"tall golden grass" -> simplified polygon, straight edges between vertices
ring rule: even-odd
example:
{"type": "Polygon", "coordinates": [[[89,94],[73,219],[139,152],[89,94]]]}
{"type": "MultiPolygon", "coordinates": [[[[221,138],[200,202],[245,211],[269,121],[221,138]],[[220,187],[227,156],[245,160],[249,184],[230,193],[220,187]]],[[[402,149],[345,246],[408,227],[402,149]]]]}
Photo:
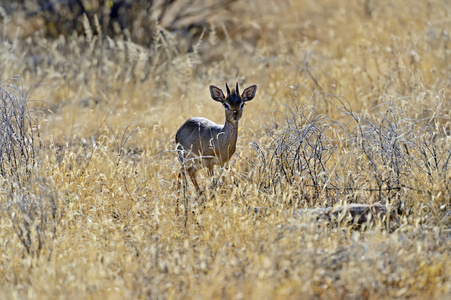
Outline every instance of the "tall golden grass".
{"type": "MultiPolygon", "coordinates": [[[[153,29],[143,41],[126,30],[111,36],[92,15],[82,17],[83,33],[75,31],[51,38],[44,34],[42,18],[23,19],[5,9],[0,10],[3,28],[0,49],[0,86],[6,91],[19,92],[12,98],[27,100],[27,116],[32,124],[21,127],[38,142],[20,146],[37,151],[38,161],[25,170],[2,174],[0,209],[0,299],[172,299],[191,298],[218,299],[382,299],[386,298],[443,299],[451,297],[451,277],[450,132],[450,53],[451,6],[442,1],[329,1],[232,1],[220,9],[214,8],[189,30],[171,27],[144,14],[135,20],[153,29]],[[237,82],[244,85],[258,84],[257,97],[246,106],[240,125],[237,152],[226,168],[216,168],[216,184],[203,170],[199,175],[204,191],[200,196],[189,183],[185,194],[177,188],[178,163],[175,152],[174,134],[188,117],[203,116],[222,124],[224,109],[209,97],[208,85],[237,82]],[[352,203],[371,204],[377,201],[398,212],[391,217],[379,217],[358,227],[345,215],[329,223],[300,212],[352,203]],[[29,89],[28,98],[20,98],[29,89]]],[[[28,161],[11,150],[2,153],[26,165],[28,161]]],[[[196,5],[210,5],[210,1],[195,1],[196,5]]]]}

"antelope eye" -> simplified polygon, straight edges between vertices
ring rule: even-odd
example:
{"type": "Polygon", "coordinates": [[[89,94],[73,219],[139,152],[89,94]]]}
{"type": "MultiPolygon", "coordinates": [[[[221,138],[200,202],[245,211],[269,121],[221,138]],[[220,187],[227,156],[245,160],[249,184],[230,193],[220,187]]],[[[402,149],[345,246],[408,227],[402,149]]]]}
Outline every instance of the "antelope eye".
{"type": "Polygon", "coordinates": [[[223,103],[223,106],[228,110],[230,110],[230,106],[226,103],[223,103]]]}

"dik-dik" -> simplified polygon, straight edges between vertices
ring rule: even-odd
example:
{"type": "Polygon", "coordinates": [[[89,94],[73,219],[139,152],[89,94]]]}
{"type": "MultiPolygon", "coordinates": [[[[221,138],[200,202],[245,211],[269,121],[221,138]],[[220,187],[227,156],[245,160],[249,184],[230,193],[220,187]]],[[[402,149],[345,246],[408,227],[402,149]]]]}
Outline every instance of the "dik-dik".
{"type": "Polygon", "coordinates": [[[223,91],[219,88],[213,85],[209,86],[212,99],[223,104],[225,111],[225,125],[220,125],[215,123],[208,119],[200,117],[196,117],[189,119],[178,129],[175,139],[179,158],[182,165],[182,175],[187,170],[197,191],[200,190],[195,176],[198,169],[202,167],[207,167],[209,175],[213,175],[213,169],[214,165],[218,165],[222,166],[229,161],[232,156],[235,152],[238,134],[238,123],[242,115],[245,103],[253,99],[257,90],[257,86],[253,85],[245,89],[241,95],[239,93],[238,82],[235,89],[230,90],[226,82],[227,97],[225,97],[223,91]]]}

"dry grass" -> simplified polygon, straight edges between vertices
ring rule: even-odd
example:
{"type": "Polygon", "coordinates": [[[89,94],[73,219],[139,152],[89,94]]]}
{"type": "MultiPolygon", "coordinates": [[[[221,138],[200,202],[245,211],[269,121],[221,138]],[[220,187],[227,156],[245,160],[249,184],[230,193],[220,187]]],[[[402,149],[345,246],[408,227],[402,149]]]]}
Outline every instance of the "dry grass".
{"type": "Polygon", "coordinates": [[[74,32],[55,39],[42,36],[39,15],[22,27],[30,36],[16,33],[19,19],[1,9],[3,24],[0,48],[0,78],[5,81],[19,74],[21,79],[0,83],[3,90],[16,86],[20,96],[9,98],[2,93],[2,101],[21,98],[24,88],[43,80],[34,88],[27,103],[27,122],[18,127],[12,117],[0,121],[23,135],[2,129],[2,146],[6,141],[17,148],[2,148],[2,171],[21,163],[25,169],[2,173],[0,206],[0,299],[148,299],[173,298],[314,299],[377,299],[384,298],[445,299],[451,296],[450,117],[451,52],[450,48],[451,8],[444,1],[236,1],[202,16],[203,20],[189,31],[170,28],[140,15],[136,22],[153,22],[150,43],[140,43],[137,33],[108,36],[91,16],[84,18],[85,35],[74,32]],[[237,152],[226,168],[217,170],[218,183],[215,187],[203,171],[200,175],[204,193],[198,196],[191,184],[185,196],[177,190],[176,177],[179,167],[174,150],[174,132],[190,116],[205,116],[219,123],[224,119],[222,107],[209,98],[208,85],[222,86],[225,81],[259,85],[256,98],[247,105],[240,126],[237,152]],[[293,211],[352,203],[372,204],[378,201],[398,212],[393,218],[379,218],[357,227],[344,216],[336,222],[321,222],[310,216],[294,217],[293,211]],[[27,161],[20,148],[36,154],[36,161],[27,161]],[[189,203],[187,218],[183,212],[185,200],[189,203]]]}

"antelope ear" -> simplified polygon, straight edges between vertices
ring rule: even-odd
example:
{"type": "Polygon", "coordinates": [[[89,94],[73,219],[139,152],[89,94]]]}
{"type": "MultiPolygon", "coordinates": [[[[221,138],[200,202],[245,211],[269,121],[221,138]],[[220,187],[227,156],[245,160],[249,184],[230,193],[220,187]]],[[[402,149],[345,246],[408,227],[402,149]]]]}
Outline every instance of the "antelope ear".
{"type": "Polygon", "coordinates": [[[213,85],[210,86],[210,91],[212,99],[219,102],[224,102],[225,98],[223,93],[221,89],[213,85]]]}
{"type": "Polygon", "coordinates": [[[251,101],[254,97],[256,93],[257,89],[257,85],[252,85],[244,90],[242,94],[242,99],[244,102],[249,101],[251,101]]]}

